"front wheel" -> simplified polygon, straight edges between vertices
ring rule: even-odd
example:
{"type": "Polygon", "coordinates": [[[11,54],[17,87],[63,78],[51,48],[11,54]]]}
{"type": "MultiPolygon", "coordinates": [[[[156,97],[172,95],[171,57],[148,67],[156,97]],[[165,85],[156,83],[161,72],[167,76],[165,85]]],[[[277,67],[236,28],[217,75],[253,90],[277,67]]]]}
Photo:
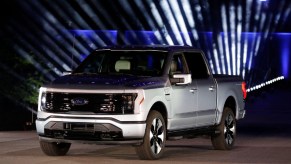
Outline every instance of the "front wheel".
{"type": "Polygon", "coordinates": [[[225,107],[223,113],[222,117],[221,122],[216,128],[216,132],[217,131],[220,133],[211,136],[212,146],[213,144],[214,149],[221,150],[229,150],[233,148],[235,140],[236,134],[236,120],[233,112],[230,107],[225,107]]]}
{"type": "Polygon", "coordinates": [[[42,150],[46,155],[51,156],[62,156],[66,155],[67,151],[68,152],[71,145],[70,143],[62,143],[50,142],[40,141],[40,146],[42,150]]]}
{"type": "Polygon", "coordinates": [[[152,160],[159,159],[162,155],[164,151],[165,146],[166,132],[166,128],[164,119],[162,115],[157,111],[152,110],[154,111],[151,111],[147,119],[146,123],[146,127],[144,139],[142,144],[138,146],[135,147],[136,152],[140,159],[152,160]]]}

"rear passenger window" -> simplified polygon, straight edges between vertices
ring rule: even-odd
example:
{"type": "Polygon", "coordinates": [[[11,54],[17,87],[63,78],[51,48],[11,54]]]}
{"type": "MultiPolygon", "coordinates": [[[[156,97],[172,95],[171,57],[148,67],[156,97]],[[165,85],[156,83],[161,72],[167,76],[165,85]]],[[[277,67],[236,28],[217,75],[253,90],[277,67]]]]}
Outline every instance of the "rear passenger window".
{"type": "Polygon", "coordinates": [[[205,62],[203,57],[201,53],[193,52],[186,52],[184,53],[187,63],[187,64],[193,79],[209,78],[209,73],[205,62]]]}

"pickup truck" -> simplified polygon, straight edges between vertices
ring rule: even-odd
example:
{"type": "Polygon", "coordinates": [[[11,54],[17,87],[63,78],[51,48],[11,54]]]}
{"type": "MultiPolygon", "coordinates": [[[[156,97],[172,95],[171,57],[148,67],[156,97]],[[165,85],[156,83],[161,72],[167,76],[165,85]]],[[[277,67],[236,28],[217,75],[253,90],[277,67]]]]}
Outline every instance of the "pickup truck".
{"type": "Polygon", "coordinates": [[[128,144],[133,145],[140,159],[158,159],[164,154],[166,140],[196,137],[200,135],[210,136],[214,149],[229,150],[234,147],[236,135],[236,126],[237,120],[244,118],[245,114],[244,106],[246,97],[246,86],[242,78],[238,76],[220,75],[213,75],[203,52],[190,46],[116,46],[100,48],[94,51],[73,71],[42,86],[39,91],[38,110],[36,122],[36,129],[39,136],[40,147],[45,154],[51,156],[57,156],[66,155],[72,143],[78,142],[100,144],[128,144]]]}

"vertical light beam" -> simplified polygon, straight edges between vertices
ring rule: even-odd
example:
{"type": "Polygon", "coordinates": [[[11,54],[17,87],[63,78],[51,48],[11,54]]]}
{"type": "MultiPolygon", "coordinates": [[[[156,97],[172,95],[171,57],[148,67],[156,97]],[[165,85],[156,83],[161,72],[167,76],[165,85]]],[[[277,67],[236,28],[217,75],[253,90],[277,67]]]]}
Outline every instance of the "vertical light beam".
{"type": "Polygon", "coordinates": [[[222,23],[224,34],[223,32],[224,36],[224,42],[226,55],[227,65],[227,72],[230,76],[232,74],[231,71],[232,73],[231,69],[230,56],[229,46],[228,42],[229,44],[228,35],[227,24],[227,20],[226,16],[227,17],[225,5],[222,5],[221,9],[222,19],[222,23]]]}

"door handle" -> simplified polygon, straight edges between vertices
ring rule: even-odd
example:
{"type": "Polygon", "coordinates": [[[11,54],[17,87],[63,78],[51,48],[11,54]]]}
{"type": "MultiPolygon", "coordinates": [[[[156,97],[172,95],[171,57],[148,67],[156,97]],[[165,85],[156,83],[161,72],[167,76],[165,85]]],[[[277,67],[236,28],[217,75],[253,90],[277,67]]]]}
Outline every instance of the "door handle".
{"type": "Polygon", "coordinates": [[[214,86],[210,86],[212,87],[209,87],[209,91],[214,91],[215,87],[214,86]]]}
{"type": "Polygon", "coordinates": [[[194,93],[197,89],[198,88],[193,88],[189,90],[191,93],[194,93]]]}

